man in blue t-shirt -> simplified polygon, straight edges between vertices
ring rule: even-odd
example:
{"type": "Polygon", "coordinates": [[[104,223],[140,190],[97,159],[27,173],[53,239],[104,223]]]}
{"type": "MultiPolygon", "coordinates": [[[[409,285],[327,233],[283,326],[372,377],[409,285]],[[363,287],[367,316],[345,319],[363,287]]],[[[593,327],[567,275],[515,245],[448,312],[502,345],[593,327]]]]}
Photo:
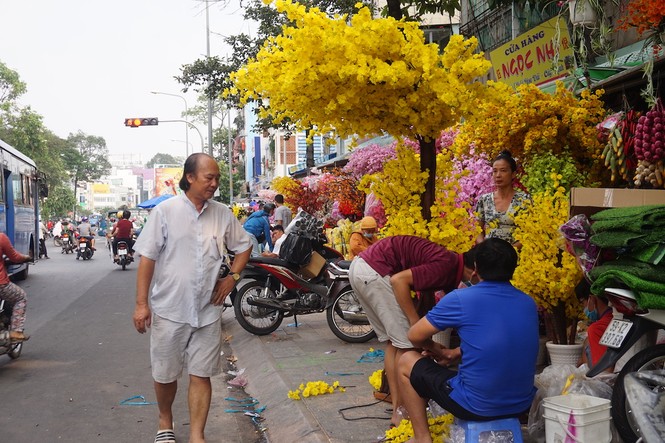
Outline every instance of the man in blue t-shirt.
{"type": "Polygon", "coordinates": [[[426,415],[426,399],[432,399],[459,419],[479,421],[518,416],[529,409],[535,393],[534,381],[539,341],[537,308],[533,299],[510,284],[517,262],[517,253],[507,241],[490,237],[476,247],[475,271],[481,282],[471,287],[450,292],[423,318],[410,328],[408,337],[412,344],[425,351],[407,351],[399,361],[399,383],[403,401],[413,425],[415,442],[431,442],[426,415]],[[456,328],[462,345],[455,349],[448,349],[432,341],[432,335],[448,328],[456,328]],[[458,371],[450,370],[447,365],[459,362],[458,371]]]}

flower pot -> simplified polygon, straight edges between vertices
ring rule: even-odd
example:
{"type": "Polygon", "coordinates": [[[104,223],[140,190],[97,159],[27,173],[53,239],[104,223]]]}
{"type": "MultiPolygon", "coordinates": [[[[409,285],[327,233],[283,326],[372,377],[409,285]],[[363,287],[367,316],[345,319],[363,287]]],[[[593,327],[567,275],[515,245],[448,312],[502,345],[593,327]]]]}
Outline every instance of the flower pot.
{"type": "Polygon", "coordinates": [[[576,366],[582,354],[583,345],[579,343],[569,345],[565,344],[555,344],[550,341],[546,343],[547,350],[550,357],[550,361],[552,365],[561,365],[568,364],[576,366]]]}
{"type": "Polygon", "coordinates": [[[597,12],[593,7],[589,0],[569,0],[569,8],[570,20],[573,25],[592,25],[597,23],[597,12]]]}

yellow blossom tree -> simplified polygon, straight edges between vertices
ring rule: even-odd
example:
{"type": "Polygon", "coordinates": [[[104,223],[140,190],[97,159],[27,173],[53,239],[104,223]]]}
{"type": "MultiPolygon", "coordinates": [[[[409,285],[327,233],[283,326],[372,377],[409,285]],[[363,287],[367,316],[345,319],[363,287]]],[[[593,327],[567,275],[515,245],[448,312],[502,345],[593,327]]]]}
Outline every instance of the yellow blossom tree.
{"type": "Polygon", "coordinates": [[[579,169],[588,172],[588,182],[591,183],[597,180],[602,163],[598,160],[603,148],[597,136],[596,126],[607,114],[601,99],[604,90],[591,91],[584,89],[579,97],[565,88],[564,83],[558,82],[555,94],[546,93],[533,84],[519,86],[515,92],[505,85],[492,84],[493,94],[486,94],[486,100],[479,103],[477,111],[470,115],[465,124],[461,125],[460,132],[454,143],[454,149],[457,154],[467,153],[472,142],[476,152],[485,152],[492,158],[506,148],[523,164],[528,164],[536,155],[549,153],[555,156],[566,156],[571,158],[579,169]]]}
{"type": "Polygon", "coordinates": [[[453,176],[452,152],[447,150],[437,155],[436,199],[432,207],[432,214],[437,215],[429,220],[425,219],[419,209],[420,194],[424,188],[428,173],[419,172],[419,155],[407,146],[400,144],[397,148],[397,158],[386,163],[382,171],[364,177],[360,186],[367,192],[373,192],[383,202],[387,217],[387,222],[381,232],[387,236],[398,235],[412,235],[426,238],[456,252],[465,252],[472,246],[481,230],[475,219],[469,218],[469,202],[457,203],[455,198],[456,180],[444,180],[453,176]]]}
{"type": "Polygon", "coordinates": [[[580,306],[575,294],[574,288],[582,277],[582,273],[573,255],[565,251],[565,243],[558,230],[568,219],[569,207],[567,190],[560,186],[562,176],[555,171],[549,171],[550,186],[532,196],[532,202],[526,204],[526,207],[515,216],[516,229],[513,234],[514,238],[522,244],[519,263],[514,275],[513,282],[515,286],[533,297],[537,304],[549,313],[548,318],[552,320],[548,328],[548,334],[553,342],[559,344],[575,343],[576,324],[580,310],[580,306]]]}
{"type": "Polygon", "coordinates": [[[436,162],[434,143],[442,128],[449,127],[476,108],[488,88],[474,80],[488,73],[490,64],[481,53],[475,53],[477,42],[475,38],[466,40],[455,34],[442,55],[436,44],[426,44],[423,33],[416,22],[401,22],[391,18],[372,19],[369,9],[360,5],[358,13],[349,19],[346,15],[330,17],[316,8],[311,8],[285,0],[275,0],[277,10],[286,14],[292,25],[283,26],[281,35],[268,39],[256,57],[231,76],[236,87],[226,93],[239,94],[243,103],[253,100],[270,106],[259,106],[260,117],[271,117],[276,124],[288,119],[300,129],[316,128],[318,132],[334,131],[342,137],[358,135],[363,136],[386,132],[397,137],[408,136],[421,144],[420,169],[429,172],[421,204],[424,219],[429,219],[434,197],[436,162]]]}

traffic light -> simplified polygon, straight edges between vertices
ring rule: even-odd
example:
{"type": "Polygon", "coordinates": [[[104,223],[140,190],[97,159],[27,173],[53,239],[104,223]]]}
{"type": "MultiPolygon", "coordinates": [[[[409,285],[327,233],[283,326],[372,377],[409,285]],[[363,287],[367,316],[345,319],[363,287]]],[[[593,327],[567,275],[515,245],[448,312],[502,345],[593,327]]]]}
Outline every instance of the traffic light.
{"type": "Polygon", "coordinates": [[[132,127],[136,127],[149,126],[158,125],[158,118],[125,118],[125,126],[132,127]]]}

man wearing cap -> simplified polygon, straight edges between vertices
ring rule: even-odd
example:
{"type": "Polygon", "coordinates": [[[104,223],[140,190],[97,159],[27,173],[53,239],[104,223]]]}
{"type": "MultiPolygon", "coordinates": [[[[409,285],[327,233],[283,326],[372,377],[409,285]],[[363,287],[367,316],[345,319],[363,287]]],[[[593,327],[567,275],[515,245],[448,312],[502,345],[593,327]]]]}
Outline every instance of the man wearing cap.
{"type": "Polygon", "coordinates": [[[352,259],[377,241],[377,221],[371,216],[365,216],[360,222],[359,230],[355,231],[351,234],[349,242],[350,258],[352,259]]]}

